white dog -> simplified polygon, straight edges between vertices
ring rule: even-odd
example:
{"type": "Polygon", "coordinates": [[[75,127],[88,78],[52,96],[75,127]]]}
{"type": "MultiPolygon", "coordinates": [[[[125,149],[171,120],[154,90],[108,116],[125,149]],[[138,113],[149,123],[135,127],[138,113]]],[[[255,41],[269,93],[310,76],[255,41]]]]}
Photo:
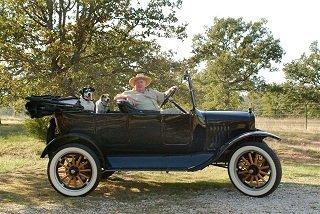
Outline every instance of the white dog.
{"type": "Polygon", "coordinates": [[[84,110],[86,110],[94,112],[95,110],[95,105],[92,98],[93,93],[95,90],[94,88],[90,87],[84,87],[84,88],[80,90],[80,92],[81,96],[79,100],[80,100],[80,104],[84,107],[84,110]]]}
{"type": "Polygon", "coordinates": [[[108,108],[108,103],[109,105],[110,99],[109,94],[102,94],[99,99],[95,104],[96,104],[96,113],[106,113],[110,111],[109,106],[108,108]]]}

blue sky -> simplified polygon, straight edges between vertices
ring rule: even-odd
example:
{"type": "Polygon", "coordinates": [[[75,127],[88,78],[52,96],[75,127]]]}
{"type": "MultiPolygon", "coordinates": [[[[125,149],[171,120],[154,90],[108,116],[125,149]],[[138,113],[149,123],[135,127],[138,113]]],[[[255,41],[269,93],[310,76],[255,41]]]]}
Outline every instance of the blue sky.
{"type": "Polygon", "coordinates": [[[267,26],[271,31],[275,38],[279,38],[282,46],[286,53],[279,67],[280,71],[271,73],[269,72],[260,72],[268,82],[280,82],[284,81],[284,76],[281,70],[282,64],[289,62],[300,57],[303,52],[308,53],[309,46],[311,42],[316,40],[320,41],[320,0],[293,0],[289,1],[279,0],[270,0],[266,1],[258,0],[184,0],[182,9],[177,13],[181,21],[189,23],[187,30],[188,38],[183,42],[172,39],[160,39],[159,41],[165,50],[171,49],[177,53],[177,58],[181,58],[190,56],[192,40],[193,35],[204,32],[204,26],[211,26],[213,22],[213,17],[232,17],[236,18],[241,17],[248,21],[254,21],[265,17],[268,21],[267,26]]]}

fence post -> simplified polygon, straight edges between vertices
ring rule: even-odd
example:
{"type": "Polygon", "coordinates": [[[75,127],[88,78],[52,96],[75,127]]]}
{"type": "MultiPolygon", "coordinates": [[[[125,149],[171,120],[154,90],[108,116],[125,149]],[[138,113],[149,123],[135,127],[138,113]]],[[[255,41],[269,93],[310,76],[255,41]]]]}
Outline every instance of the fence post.
{"type": "Polygon", "coordinates": [[[305,128],[307,131],[308,127],[308,105],[309,104],[305,103],[305,128]]]}

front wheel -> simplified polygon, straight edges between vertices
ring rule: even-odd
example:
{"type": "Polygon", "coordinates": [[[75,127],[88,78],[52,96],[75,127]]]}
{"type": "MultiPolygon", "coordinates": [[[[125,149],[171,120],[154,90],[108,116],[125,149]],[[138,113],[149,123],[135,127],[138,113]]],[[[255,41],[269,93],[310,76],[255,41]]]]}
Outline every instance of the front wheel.
{"type": "Polygon", "coordinates": [[[228,170],[229,177],[232,182],[237,189],[241,192],[247,195],[255,197],[262,197],[271,194],[278,186],[280,182],[282,176],[282,172],[281,165],[279,159],[273,150],[268,147],[264,142],[247,142],[241,144],[234,152],[229,161],[228,170]]]}
{"type": "Polygon", "coordinates": [[[48,165],[47,171],[49,180],[53,188],[57,191],[63,195],[68,196],[83,196],[87,194],[96,188],[99,182],[101,174],[101,169],[99,160],[96,154],[92,150],[87,147],[83,145],[77,144],[69,144],[59,148],[50,158],[48,165]]]}

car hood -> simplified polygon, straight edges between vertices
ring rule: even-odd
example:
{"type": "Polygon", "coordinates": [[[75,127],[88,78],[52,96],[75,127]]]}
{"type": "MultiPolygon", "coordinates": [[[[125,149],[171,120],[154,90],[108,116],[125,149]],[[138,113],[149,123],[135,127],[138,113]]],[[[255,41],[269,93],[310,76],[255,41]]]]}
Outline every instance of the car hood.
{"type": "Polygon", "coordinates": [[[254,114],[249,112],[237,111],[199,111],[199,112],[206,121],[208,124],[208,122],[221,121],[254,121],[255,119],[254,114]]]}

